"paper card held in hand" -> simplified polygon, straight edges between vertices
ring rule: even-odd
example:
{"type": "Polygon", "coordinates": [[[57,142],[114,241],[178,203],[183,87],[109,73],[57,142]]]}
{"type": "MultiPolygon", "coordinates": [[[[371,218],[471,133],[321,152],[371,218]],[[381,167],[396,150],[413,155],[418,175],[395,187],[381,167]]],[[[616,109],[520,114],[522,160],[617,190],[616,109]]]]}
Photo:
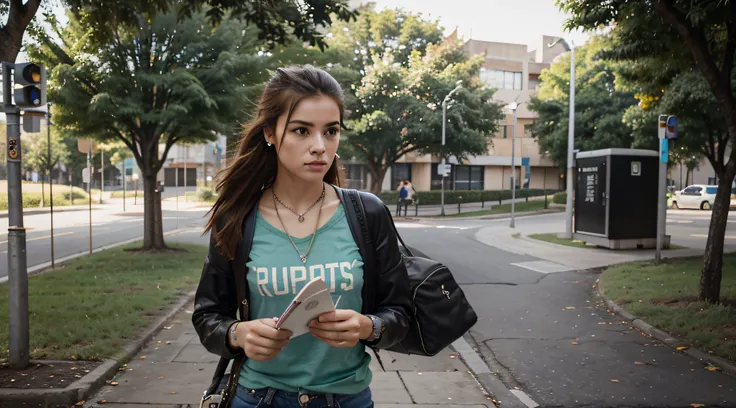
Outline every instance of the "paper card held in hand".
{"type": "Polygon", "coordinates": [[[330,292],[322,278],[318,277],[307,283],[297,295],[281,316],[277,322],[276,327],[280,329],[286,329],[293,332],[292,338],[302,335],[309,332],[309,322],[324,313],[336,310],[330,292]]]}

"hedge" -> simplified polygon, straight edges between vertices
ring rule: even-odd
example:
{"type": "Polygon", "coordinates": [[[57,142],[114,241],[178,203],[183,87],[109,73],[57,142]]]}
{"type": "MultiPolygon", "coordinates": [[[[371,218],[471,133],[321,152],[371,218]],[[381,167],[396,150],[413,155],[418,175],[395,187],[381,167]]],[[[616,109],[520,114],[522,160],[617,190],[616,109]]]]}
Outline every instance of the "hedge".
{"type": "MultiPolygon", "coordinates": [[[[41,192],[36,193],[23,193],[23,208],[39,208],[41,197],[41,192]]],[[[68,192],[54,192],[54,206],[66,206],[71,205],[68,192]]],[[[85,192],[84,194],[74,189],[73,195],[76,203],[79,204],[85,203],[88,197],[85,192]]],[[[0,210],[8,210],[8,197],[6,193],[0,193],[0,210]]],[[[50,203],[48,193],[45,197],[46,199],[45,206],[49,207],[50,203]]]]}
{"type": "MultiPolygon", "coordinates": [[[[511,199],[512,194],[511,190],[477,190],[467,191],[445,190],[445,204],[449,204],[479,202],[491,202],[511,199]]],[[[441,204],[441,191],[434,191],[418,191],[414,196],[418,201],[418,205],[432,205],[441,204]]],[[[552,194],[557,190],[529,189],[516,189],[516,197],[521,198],[543,196],[545,193],[552,194]]],[[[389,192],[382,192],[379,196],[384,203],[396,203],[398,200],[398,191],[391,191],[389,192]]]]}

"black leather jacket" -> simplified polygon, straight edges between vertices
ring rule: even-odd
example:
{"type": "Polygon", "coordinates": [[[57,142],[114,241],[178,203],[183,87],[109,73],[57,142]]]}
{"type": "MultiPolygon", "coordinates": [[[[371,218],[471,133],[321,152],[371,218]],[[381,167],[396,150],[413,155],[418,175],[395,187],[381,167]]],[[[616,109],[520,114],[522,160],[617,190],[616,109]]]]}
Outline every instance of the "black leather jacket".
{"type": "MultiPolygon", "coordinates": [[[[361,200],[365,211],[370,238],[373,243],[375,267],[365,269],[362,296],[363,303],[362,313],[378,316],[385,322],[385,331],[377,341],[372,342],[362,341],[365,345],[375,349],[384,349],[392,346],[403,340],[409,328],[410,295],[407,271],[402,258],[390,216],[383,203],[373,194],[360,192],[361,200]]],[[[228,340],[228,329],[236,320],[238,305],[234,275],[232,264],[214,245],[213,237],[211,235],[209,251],[205,261],[199,285],[195,297],[195,304],[192,321],[202,343],[208,351],[228,359],[237,358],[243,355],[242,350],[230,347],[228,340]]],[[[349,226],[364,262],[369,254],[365,254],[369,249],[362,236],[359,215],[343,189],[334,187],[344,206],[349,226]]],[[[238,254],[233,262],[245,262],[247,254],[238,254]]],[[[254,222],[255,208],[249,217],[247,222],[254,222]]],[[[251,233],[253,229],[243,228],[251,233]]]]}

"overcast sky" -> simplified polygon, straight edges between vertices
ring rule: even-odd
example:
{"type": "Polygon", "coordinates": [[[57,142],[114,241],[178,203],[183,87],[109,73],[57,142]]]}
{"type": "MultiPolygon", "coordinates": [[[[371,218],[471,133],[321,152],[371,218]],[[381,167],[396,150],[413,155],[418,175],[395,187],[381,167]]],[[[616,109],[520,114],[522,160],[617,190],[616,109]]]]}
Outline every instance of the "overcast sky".
{"type": "MultiPolygon", "coordinates": [[[[489,41],[530,45],[530,49],[535,49],[540,45],[541,35],[560,36],[573,41],[577,45],[582,45],[590,35],[578,31],[570,33],[563,30],[563,25],[568,16],[561,12],[554,4],[555,0],[370,0],[375,3],[378,10],[385,8],[402,8],[408,11],[422,13],[426,18],[439,19],[440,24],[448,35],[457,25],[460,37],[489,41]]],[[[55,7],[54,12],[65,22],[63,7],[55,7]]],[[[351,5],[360,4],[362,0],[350,0],[351,5]]],[[[26,57],[22,52],[17,61],[24,61],[26,57]]]]}
{"type": "Polygon", "coordinates": [[[568,16],[561,12],[554,4],[555,0],[370,0],[377,4],[377,9],[390,8],[402,8],[408,11],[419,12],[432,19],[440,18],[440,23],[448,34],[457,26],[460,33],[466,40],[471,38],[480,40],[531,45],[530,50],[538,47],[541,35],[559,36],[574,41],[575,45],[582,45],[589,36],[578,31],[572,33],[563,31],[563,25],[568,16]]]}

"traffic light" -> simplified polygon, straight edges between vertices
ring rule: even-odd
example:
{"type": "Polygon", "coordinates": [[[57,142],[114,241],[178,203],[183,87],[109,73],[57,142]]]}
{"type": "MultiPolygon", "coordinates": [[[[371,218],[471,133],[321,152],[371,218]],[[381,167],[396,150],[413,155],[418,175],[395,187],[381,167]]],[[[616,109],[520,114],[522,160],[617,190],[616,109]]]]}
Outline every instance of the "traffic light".
{"type": "Polygon", "coordinates": [[[15,104],[21,108],[32,108],[44,106],[46,103],[46,77],[45,68],[40,65],[32,63],[23,63],[19,64],[15,64],[14,73],[15,90],[14,91],[15,104]]]}

